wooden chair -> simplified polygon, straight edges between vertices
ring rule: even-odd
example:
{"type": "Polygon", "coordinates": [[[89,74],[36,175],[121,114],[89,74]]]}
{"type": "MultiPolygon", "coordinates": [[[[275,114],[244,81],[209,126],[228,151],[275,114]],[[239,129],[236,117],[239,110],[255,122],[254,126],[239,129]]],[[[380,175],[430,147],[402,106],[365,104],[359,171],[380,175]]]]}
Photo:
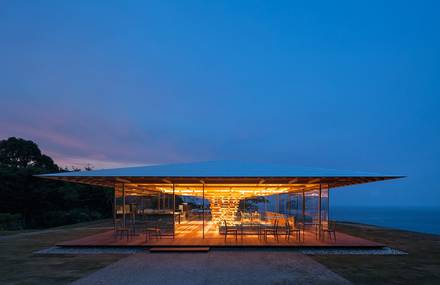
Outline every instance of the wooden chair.
{"type": "Polygon", "coordinates": [[[126,226],[122,225],[122,221],[115,221],[114,229],[115,237],[120,237],[118,238],[122,239],[125,233],[126,236],[127,241],[128,240],[130,236],[130,228],[126,226]]]}
{"type": "Polygon", "coordinates": [[[276,240],[278,240],[278,236],[279,230],[278,223],[279,223],[277,219],[275,219],[273,225],[265,228],[263,229],[265,240],[267,240],[267,236],[272,234],[276,240]]]}
{"type": "Polygon", "coordinates": [[[238,228],[235,226],[228,226],[228,224],[226,220],[223,220],[224,226],[224,238],[226,242],[227,236],[229,233],[234,234],[235,234],[235,238],[237,241],[238,237],[238,228]]]}
{"type": "Polygon", "coordinates": [[[158,221],[154,226],[150,227],[146,227],[145,230],[145,239],[146,241],[150,239],[153,234],[156,238],[157,239],[161,239],[161,229],[158,221]]]}
{"type": "Polygon", "coordinates": [[[325,234],[327,233],[330,240],[332,240],[332,234],[335,242],[336,240],[336,226],[335,222],[328,222],[326,227],[322,227],[321,225],[321,230],[323,239],[325,239],[325,234]]]}
{"type": "Polygon", "coordinates": [[[296,222],[295,225],[295,227],[299,229],[301,232],[302,230],[302,240],[304,243],[305,238],[304,240],[305,234],[305,226],[303,222],[296,222]]]}
{"type": "MultiPolygon", "coordinates": [[[[296,226],[294,225],[296,224],[290,224],[289,220],[286,220],[286,234],[285,239],[290,240],[290,236],[294,234],[297,241],[301,241],[301,228],[296,226]]],[[[304,236],[304,231],[303,234],[304,236]]]]}
{"type": "Polygon", "coordinates": [[[126,226],[129,230],[130,237],[131,236],[136,236],[136,222],[134,213],[128,216],[127,217],[126,222],[126,226]]]}

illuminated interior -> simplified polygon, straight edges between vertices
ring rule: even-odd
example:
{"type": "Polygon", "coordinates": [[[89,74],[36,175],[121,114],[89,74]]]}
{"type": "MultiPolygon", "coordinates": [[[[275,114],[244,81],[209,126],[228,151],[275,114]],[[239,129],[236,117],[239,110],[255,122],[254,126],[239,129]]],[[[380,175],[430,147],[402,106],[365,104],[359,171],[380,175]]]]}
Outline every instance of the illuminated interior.
{"type": "Polygon", "coordinates": [[[290,216],[303,220],[318,221],[325,224],[328,219],[328,185],[323,185],[317,184],[206,184],[170,184],[120,183],[115,188],[116,219],[126,216],[138,221],[143,219],[142,214],[154,215],[178,212],[177,216],[169,218],[168,223],[175,229],[182,229],[182,225],[202,225],[201,230],[204,236],[210,231],[220,233],[224,223],[232,224],[245,221],[250,221],[262,223],[272,221],[270,219],[290,216]],[[321,198],[321,203],[317,202],[321,198]]]}

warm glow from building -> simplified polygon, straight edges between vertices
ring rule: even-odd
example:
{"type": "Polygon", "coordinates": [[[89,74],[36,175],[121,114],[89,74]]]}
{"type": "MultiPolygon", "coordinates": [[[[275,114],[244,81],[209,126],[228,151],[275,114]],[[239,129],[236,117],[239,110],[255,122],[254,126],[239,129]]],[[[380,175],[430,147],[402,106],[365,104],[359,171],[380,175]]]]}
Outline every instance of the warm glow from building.
{"type": "Polygon", "coordinates": [[[132,194],[141,194],[149,192],[158,192],[170,194],[189,196],[203,197],[207,199],[223,197],[225,196],[241,200],[242,199],[260,196],[268,196],[276,194],[289,193],[296,193],[304,191],[306,192],[319,189],[319,184],[204,184],[175,184],[173,189],[173,184],[124,184],[126,193],[132,194]]]}
{"type": "Polygon", "coordinates": [[[233,221],[239,207],[240,200],[262,196],[268,196],[278,194],[308,192],[314,190],[319,189],[319,184],[204,184],[174,184],[174,188],[172,184],[138,184],[129,183],[124,184],[126,195],[140,196],[149,193],[163,193],[172,195],[191,196],[208,199],[211,212],[212,220],[218,223],[224,220],[229,221],[233,221]]]}

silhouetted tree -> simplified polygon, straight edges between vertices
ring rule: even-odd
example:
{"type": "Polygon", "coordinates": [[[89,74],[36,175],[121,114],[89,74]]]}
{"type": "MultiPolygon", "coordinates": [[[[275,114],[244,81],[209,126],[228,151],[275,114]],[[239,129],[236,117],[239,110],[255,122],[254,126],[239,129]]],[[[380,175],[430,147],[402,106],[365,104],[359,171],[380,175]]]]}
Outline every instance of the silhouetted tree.
{"type": "Polygon", "coordinates": [[[45,171],[58,172],[59,168],[49,156],[42,154],[40,150],[37,145],[33,142],[29,140],[25,140],[20,138],[10,137],[9,139],[0,141],[0,167],[15,168],[22,169],[31,168],[38,173],[38,170],[45,171]]]}
{"type": "Polygon", "coordinates": [[[19,138],[12,137],[6,140],[0,140],[0,221],[5,217],[21,217],[23,227],[43,227],[54,226],[111,216],[112,190],[105,188],[47,180],[35,177],[36,174],[59,172],[67,169],[60,169],[49,156],[42,154],[36,143],[19,138]]]}
{"type": "Polygon", "coordinates": [[[240,200],[239,204],[239,208],[249,212],[257,211],[260,203],[265,203],[268,201],[265,197],[259,196],[258,197],[254,197],[241,200],[240,200]]]}

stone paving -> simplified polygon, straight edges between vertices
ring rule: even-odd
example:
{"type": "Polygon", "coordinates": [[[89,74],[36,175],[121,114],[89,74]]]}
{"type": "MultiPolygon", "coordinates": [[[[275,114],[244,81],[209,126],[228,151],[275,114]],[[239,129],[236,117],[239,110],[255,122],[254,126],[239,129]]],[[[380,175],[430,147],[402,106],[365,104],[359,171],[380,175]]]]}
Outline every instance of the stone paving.
{"type": "Polygon", "coordinates": [[[212,285],[219,284],[225,285],[232,284],[250,284],[254,285],[267,284],[351,284],[348,281],[312,259],[302,254],[283,251],[226,251],[211,251],[207,253],[140,253],[134,254],[72,283],[76,285],[93,284],[120,285],[152,284],[156,285],[161,284],[165,285],[208,284],[212,285]]]}

